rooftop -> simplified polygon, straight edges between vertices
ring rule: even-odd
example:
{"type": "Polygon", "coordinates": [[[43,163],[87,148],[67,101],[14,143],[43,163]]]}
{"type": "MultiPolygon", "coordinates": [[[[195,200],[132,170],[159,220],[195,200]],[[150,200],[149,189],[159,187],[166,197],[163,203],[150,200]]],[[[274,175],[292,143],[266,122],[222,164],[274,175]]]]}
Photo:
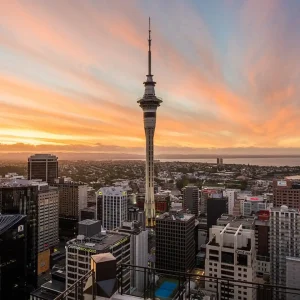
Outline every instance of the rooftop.
{"type": "Polygon", "coordinates": [[[77,238],[69,241],[66,244],[67,247],[74,248],[81,248],[99,251],[100,252],[105,250],[114,245],[125,238],[129,236],[125,233],[119,233],[110,231],[105,234],[101,234],[101,233],[93,236],[89,238],[84,236],[77,236],[77,238]]]}
{"type": "Polygon", "coordinates": [[[54,155],[50,154],[33,154],[35,155],[31,155],[28,159],[28,160],[35,159],[58,159],[58,157],[54,155]]]}
{"type": "Polygon", "coordinates": [[[78,224],[87,225],[91,225],[99,222],[99,220],[96,220],[87,219],[83,220],[79,222],[78,223],[78,224]]]}
{"type": "Polygon", "coordinates": [[[101,188],[97,191],[97,195],[115,196],[126,196],[127,192],[125,191],[127,190],[123,188],[125,187],[119,186],[108,186],[110,187],[105,187],[101,188]]]}
{"type": "Polygon", "coordinates": [[[176,221],[187,221],[196,216],[192,214],[180,213],[183,211],[181,210],[177,210],[178,214],[177,215],[174,211],[173,214],[170,210],[170,212],[166,212],[162,214],[157,217],[158,220],[176,221]]]}

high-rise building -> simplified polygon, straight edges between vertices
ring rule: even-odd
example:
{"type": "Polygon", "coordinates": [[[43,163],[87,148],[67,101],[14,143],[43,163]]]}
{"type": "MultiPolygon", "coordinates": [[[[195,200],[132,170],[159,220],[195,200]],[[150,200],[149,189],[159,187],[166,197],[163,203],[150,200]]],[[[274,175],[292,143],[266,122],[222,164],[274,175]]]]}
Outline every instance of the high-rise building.
{"type": "Polygon", "coordinates": [[[59,192],[59,236],[62,237],[72,238],[76,236],[78,229],[78,222],[80,218],[80,211],[87,207],[87,185],[83,183],[70,181],[64,178],[60,178],[55,180],[54,184],[51,186],[57,187],[59,192]]]}
{"type": "MultiPolygon", "coordinates": [[[[299,289],[300,285],[300,257],[286,257],[286,287],[299,289]]],[[[291,293],[287,294],[286,300],[295,300],[299,299],[299,295],[298,292],[294,291],[295,294],[293,294],[293,290],[289,292],[291,293]]]]}
{"type": "Polygon", "coordinates": [[[223,187],[203,187],[200,194],[200,208],[201,214],[206,214],[207,212],[207,201],[215,195],[221,195],[224,191],[225,188],[223,187]]]}
{"type": "Polygon", "coordinates": [[[29,291],[35,288],[37,284],[37,265],[38,243],[38,187],[28,180],[6,179],[2,179],[0,182],[0,213],[5,214],[22,214],[27,216],[27,266],[26,264],[27,272],[27,285],[29,291]]]}
{"type": "Polygon", "coordinates": [[[212,226],[217,224],[217,219],[221,217],[222,214],[227,214],[228,212],[228,198],[223,197],[223,193],[218,193],[216,194],[212,194],[207,200],[207,227],[208,233],[212,226]]]}
{"type": "Polygon", "coordinates": [[[54,179],[58,178],[58,159],[56,156],[49,154],[37,154],[30,156],[28,159],[28,178],[29,180],[36,179],[40,179],[49,183],[53,183],[54,179]]]}
{"type": "Polygon", "coordinates": [[[200,192],[198,187],[194,186],[189,186],[189,185],[183,188],[183,205],[185,210],[189,210],[189,213],[193,214],[197,217],[199,215],[200,205],[200,192]]]}
{"type": "Polygon", "coordinates": [[[291,179],[288,179],[284,180],[275,180],[273,181],[273,185],[274,207],[279,207],[283,205],[290,207],[288,208],[300,209],[300,184],[298,180],[296,181],[291,179]]]}
{"type": "Polygon", "coordinates": [[[101,221],[104,228],[108,230],[112,230],[116,228],[121,227],[123,221],[127,220],[128,207],[127,194],[126,190],[122,187],[118,186],[114,187],[104,187],[99,189],[97,193],[97,219],[101,221]]]}
{"type": "MultiPolygon", "coordinates": [[[[97,254],[110,252],[116,259],[117,265],[117,269],[119,269],[121,264],[130,264],[131,257],[130,248],[130,235],[125,233],[109,232],[102,230],[101,233],[91,236],[78,235],[77,238],[73,239],[66,244],[66,284],[68,288],[91,269],[91,256],[97,254]]],[[[123,275],[124,292],[130,289],[130,270],[124,270],[123,275]]],[[[66,298],[69,300],[75,299],[74,293],[72,293],[66,298]]],[[[86,232],[90,232],[88,229],[86,232]]]]}
{"type": "Polygon", "coordinates": [[[269,203],[261,196],[246,196],[245,199],[242,204],[242,213],[244,216],[248,216],[253,215],[262,210],[268,210],[273,207],[273,203],[269,203]]]}
{"type": "Polygon", "coordinates": [[[268,217],[262,213],[265,211],[260,211],[259,216],[258,214],[258,219],[255,219],[255,227],[256,249],[256,253],[257,273],[257,277],[264,277],[269,276],[266,278],[269,278],[270,272],[270,228],[269,215],[269,211],[266,211],[268,216],[268,217]]]}
{"type": "Polygon", "coordinates": [[[181,211],[174,210],[170,210],[170,212],[163,214],[156,218],[156,260],[155,267],[160,269],[184,272],[188,272],[193,269],[195,262],[195,242],[194,238],[195,222],[195,216],[191,214],[185,214],[182,209],[181,211]]]}
{"type": "Polygon", "coordinates": [[[221,288],[221,285],[217,286],[216,280],[207,280],[205,283],[205,288],[212,291],[219,290],[220,299],[238,299],[245,300],[256,299],[256,290],[251,287],[247,288],[247,284],[243,284],[242,281],[255,282],[256,278],[255,259],[255,235],[253,230],[243,229],[242,224],[237,227],[231,227],[231,224],[227,224],[225,228],[222,226],[214,226],[211,231],[210,240],[206,246],[205,275],[213,277],[224,278],[228,281],[229,288],[221,288]],[[242,283],[230,286],[230,280],[238,280],[242,283]]]}
{"type": "Polygon", "coordinates": [[[149,17],[149,32],[148,47],[149,45],[148,54],[148,74],[146,75],[147,79],[144,83],[145,91],[143,96],[138,102],[140,106],[143,110],[144,122],[144,127],[146,139],[146,162],[145,175],[146,179],[145,192],[145,201],[144,208],[146,216],[146,227],[153,227],[155,222],[155,211],[154,188],[154,137],[156,122],[156,109],[161,105],[162,100],[155,95],[155,86],[156,82],[153,81],[153,76],[151,72],[151,38],[150,21],[149,17]]]}
{"type": "MultiPolygon", "coordinates": [[[[286,256],[295,257],[300,257],[300,213],[294,209],[290,209],[284,205],[279,208],[274,208],[271,210],[270,221],[270,259],[271,267],[270,274],[271,284],[285,286],[286,284],[286,256]]],[[[285,299],[285,295],[279,293],[279,294],[274,295],[275,299],[282,300],[280,299],[285,299]]]]}
{"type": "MultiPolygon", "coordinates": [[[[148,231],[143,228],[141,223],[137,221],[133,221],[129,222],[123,222],[121,228],[117,231],[121,233],[123,232],[131,235],[131,265],[139,267],[148,267],[148,231]]],[[[144,292],[144,278],[145,277],[141,276],[143,269],[138,269],[138,267],[135,271],[133,270],[131,274],[131,288],[139,292],[144,292]]]]}
{"type": "Polygon", "coordinates": [[[59,241],[59,193],[57,188],[49,186],[47,183],[37,183],[38,187],[38,253],[45,251],[49,249],[52,251],[54,247],[58,245],[59,241]]]}
{"type": "Polygon", "coordinates": [[[27,299],[26,295],[27,293],[26,289],[27,281],[27,223],[26,216],[22,215],[0,215],[0,299],[18,299],[23,300],[27,299]]]}

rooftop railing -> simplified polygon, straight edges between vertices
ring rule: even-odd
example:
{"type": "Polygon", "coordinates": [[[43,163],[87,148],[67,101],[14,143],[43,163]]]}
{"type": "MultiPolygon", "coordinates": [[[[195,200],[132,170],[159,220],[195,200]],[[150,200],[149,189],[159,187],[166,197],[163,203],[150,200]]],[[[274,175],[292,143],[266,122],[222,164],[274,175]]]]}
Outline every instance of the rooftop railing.
{"type": "MultiPolygon", "coordinates": [[[[185,273],[167,270],[148,268],[129,265],[121,265],[118,276],[118,294],[123,295],[130,296],[147,300],[151,299],[170,300],[177,299],[200,300],[204,299],[204,296],[208,296],[210,300],[243,300],[247,299],[268,300],[277,300],[300,299],[300,288],[290,288],[283,286],[278,286],[244,281],[242,280],[234,280],[225,275],[221,278],[206,276],[199,270],[193,273],[185,273]],[[128,290],[128,283],[124,281],[124,274],[131,273],[131,288],[128,290]]],[[[68,299],[67,296],[72,295],[73,299],[77,300],[98,299],[96,295],[96,290],[93,289],[92,295],[87,296],[83,294],[84,285],[88,278],[92,277],[93,283],[95,279],[94,271],[90,271],[71,286],[63,293],[54,300],[68,299]]]]}

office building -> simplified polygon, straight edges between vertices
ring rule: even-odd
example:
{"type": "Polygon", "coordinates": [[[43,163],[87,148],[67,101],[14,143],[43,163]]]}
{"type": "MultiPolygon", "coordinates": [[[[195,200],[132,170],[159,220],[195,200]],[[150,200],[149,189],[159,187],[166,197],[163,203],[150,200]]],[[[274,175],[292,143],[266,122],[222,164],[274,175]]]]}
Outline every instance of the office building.
{"type": "MultiPolygon", "coordinates": [[[[130,256],[130,235],[125,233],[109,232],[103,230],[99,233],[90,237],[82,235],[78,235],[77,238],[70,240],[66,245],[66,284],[68,288],[91,269],[91,256],[97,254],[110,252],[116,259],[117,265],[117,269],[119,269],[121,264],[130,264],[131,257],[130,256]]],[[[130,270],[123,272],[123,276],[124,292],[130,289],[130,270]]],[[[69,300],[74,299],[74,293],[72,293],[66,298],[69,300]]]]}
{"type": "Polygon", "coordinates": [[[78,227],[78,222],[80,218],[80,211],[87,207],[87,185],[83,183],[74,182],[65,178],[60,178],[55,180],[53,186],[58,188],[59,194],[59,234],[60,238],[72,238],[77,235],[78,227]]]}
{"type": "Polygon", "coordinates": [[[245,200],[243,201],[242,208],[242,214],[245,216],[249,216],[254,215],[258,212],[262,210],[268,210],[272,208],[273,207],[273,203],[268,203],[268,202],[264,200],[263,196],[245,196],[245,200]]]}
{"type": "Polygon", "coordinates": [[[170,212],[163,214],[156,218],[156,261],[155,268],[183,272],[188,272],[193,269],[195,262],[195,242],[194,238],[195,222],[195,216],[191,214],[186,214],[181,210],[170,210],[170,212]]]}
{"type": "Polygon", "coordinates": [[[156,214],[158,214],[163,213],[168,211],[170,207],[170,195],[167,193],[156,193],[154,196],[155,200],[155,204],[156,214]]]}
{"type": "Polygon", "coordinates": [[[222,214],[227,214],[228,212],[228,199],[224,197],[223,196],[222,191],[221,193],[211,194],[211,195],[207,200],[207,227],[208,233],[212,226],[217,224],[217,219],[221,217],[222,214]]]}
{"type": "Polygon", "coordinates": [[[145,211],[143,210],[141,210],[137,207],[129,207],[128,210],[128,216],[127,220],[130,221],[138,221],[141,225],[144,230],[146,225],[145,222],[145,211]]]}
{"type": "Polygon", "coordinates": [[[91,207],[96,206],[96,191],[95,189],[91,187],[87,187],[87,207],[91,207]]]}
{"type": "Polygon", "coordinates": [[[257,273],[257,277],[263,277],[269,279],[270,271],[270,246],[269,242],[270,238],[270,226],[269,219],[259,217],[259,218],[255,220],[255,227],[256,249],[256,253],[257,273]]]}
{"type": "MultiPolygon", "coordinates": [[[[271,210],[270,221],[270,259],[271,267],[270,274],[271,284],[285,286],[286,284],[286,257],[300,257],[300,216],[299,212],[293,209],[290,209],[286,206],[282,206],[279,208],[274,208],[271,210]]],[[[284,295],[278,294],[274,295],[277,299],[285,299],[284,295]]]]}
{"type": "Polygon", "coordinates": [[[22,215],[0,215],[0,299],[16,299],[25,300],[27,292],[26,288],[27,282],[27,224],[26,216],[22,215]]]}
{"type": "Polygon", "coordinates": [[[30,291],[35,288],[37,284],[37,265],[38,243],[38,187],[31,182],[32,181],[13,179],[0,179],[0,213],[5,214],[22,214],[27,216],[27,266],[26,264],[27,272],[27,286],[30,291]]]}
{"type": "Polygon", "coordinates": [[[207,201],[215,195],[220,195],[223,193],[224,189],[223,187],[203,187],[200,193],[200,208],[201,214],[207,214],[207,201]]]}
{"type": "Polygon", "coordinates": [[[197,217],[198,217],[200,208],[200,192],[198,187],[194,186],[187,186],[183,188],[183,206],[186,211],[187,209],[189,213],[193,214],[197,217]]]}
{"type": "Polygon", "coordinates": [[[54,247],[58,245],[59,241],[59,193],[57,188],[49,186],[47,183],[37,183],[38,189],[38,252],[40,253],[49,249],[53,251],[54,247]]]}
{"type": "Polygon", "coordinates": [[[300,209],[300,185],[299,180],[294,180],[293,180],[292,176],[291,179],[281,180],[274,180],[273,183],[273,187],[274,207],[279,207],[283,205],[287,206],[292,209],[300,209]]]}
{"type": "Polygon", "coordinates": [[[228,198],[228,214],[232,215],[233,213],[234,208],[236,200],[237,200],[237,194],[241,191],[238,189],[227,189],[223,191],[223,196],[228,198]]]}
{"type": "Polygon", "coordinates": [[[34,180],[39,179],[46,182],[50,183],[54,183],[54,179],[58,178],[58,159],[56,156],[49,154],[37,154],[30,156],[28,159],[28,179],[30,180],[34,180]]]}
{"type": "Polygon", "coordinates": [[[80,215],[80,219],[81,221],[87,219],[97,219],[96,216],[96,206],[89,206],[91,207],[87,207],[81,210],[80,215]]]}
{"type": "Polygon", "coordinates": [[[151,41],[150,18],[149,20],[149,32],[148,47],[149,45],[148,54],[148,72],[146,81],[144,82],[145,90],[144,94],[142,98],[138,100],[138,103],[143,110],[144,123],[144,127],[146,139],[146,162],[145,175],[146,179],[145,190],[145,200],[144,207],[146,218],[146,227],[153,227],[154,225],[156,213],[155,212],[154,187],[154,136],[156,124],[156,111],[162,102],[162,100],[155,95],[155,86],[156,82],[153,81],[153,76],[151,72],[151,41]]]}
{"type": "Polygon", "coordinates": [[[97,219],[101,221],[104,228],[108,230],[112,230],[121,226],[123,221],[126,221],[127,217],[128,209],[127,193],[123,187],[118,186],[114,187],[104,187],[99,189],[97,193],[97,219]]]}
{"type": "Polygon", "coordinates": [[[232,227],[229,223],[225,227],[221,226],[214,226],[211,231],[210,240],[206,246],[205,273],[206,276],[226,278],[228,280],[229,288],[218,287],[214,280],[207,280],[204,287],[208,290],[214,291],[218,288],[219,290],[220,299],[236,299],[245,300],[256,299],[256,290],[251,287],[247,289],[247,284],[241,283],[237,285],[232,284],[230,287],[230,280],[235,280],[251,282],[255,282],[256,278],[255,261],[255,235],[253,230],[244,229],[242,225],[238,227],[232,227]]]}
{"type": "MultiPolygon", "coordinates": [[[[286,257],[286,287],[299,289],[300,285],[300,257],[288,257],[290,256],[286,257]]],[[[299,298],[299,294],[291,294],[294,292],[290,291],[292,292],[286,296],[286,300],[298,300],[299,298]]]]}
{"type": "MultiPolygon", "coordinates": [[[[123,222],[122,227],[117,231],[123,233],[127,233],[131,235],[131,247],[130,251],[131,255],[131,265],[141,267],[148,267],[148,231],[143,228],[141,223],[137,221],[133,221],[129,222],[123,222]]],[[[135,290],[141,293],[144,289],[144,278],[145,277],[141,276],[143,269],[138,269],[131,272],[131,290],[135,290]]]]}

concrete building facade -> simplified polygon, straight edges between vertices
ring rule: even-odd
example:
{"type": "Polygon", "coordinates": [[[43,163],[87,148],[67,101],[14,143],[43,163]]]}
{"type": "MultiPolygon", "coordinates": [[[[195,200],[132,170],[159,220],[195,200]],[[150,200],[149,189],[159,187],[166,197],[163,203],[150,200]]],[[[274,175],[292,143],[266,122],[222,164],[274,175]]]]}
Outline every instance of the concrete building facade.
{"type": "MultiPolygon", "coordinates": [[[[255,262],[255,258],[256,254],[255,249],[255,235],[253,230],[243,229],[242,224],[238,227],[230,227],[230,224],[226,224],[225,228],[221,226],[214,226],[212,229],[209,243],[206,246],[205,275],[209,276],[242,281],[255,282],[256,277],[255,262]]],[[[248,288],[241,283],[241,284],[230,287],[229,289],[221,288],[219,285],[219,291],[220,299],[236,299],[245,300],[256,299],[256,289],[248,288]]],[[[212,280],[205,281],[205,288],[208,290],[215,291],[217,287],[216,283],[212,280]]]]}
{"type": "MultiPolygon", "coordinates": [[[[131,257],[130,254],[130,235],[124,233],[110,232],[102,230],[99,234],[89,237],[82,235],[78,235],[77,238],[70,240],[66,245],[66,289],[73,284],[91,269],[91,256],[96,254],[109,252],[116,258],[117,264],[117,268],[119,268],[121,264],[130,264],[131,257]]],[[[123,272],[123,280],[124,292],[130,289],[130,270],[123,272]]],[[[75,300],[75,296],[73,292],[66,298],[69,300],[75,300]]]]}
{"type": "MultiPolygon", "coordinates": [[[[293,209],[290,209],[286,206],[282,206],[279,208],[274,208],[271,210],[270,221],[270,261],[271,265],[270,274],[271,284],[285,286],[286,284],[286,256],[295,257],[300,257],[300,216],[299,212],[293,209]]],[[[285,299],[285,295],[277,294],[273,296],[280,300],[285,299]]]]}

